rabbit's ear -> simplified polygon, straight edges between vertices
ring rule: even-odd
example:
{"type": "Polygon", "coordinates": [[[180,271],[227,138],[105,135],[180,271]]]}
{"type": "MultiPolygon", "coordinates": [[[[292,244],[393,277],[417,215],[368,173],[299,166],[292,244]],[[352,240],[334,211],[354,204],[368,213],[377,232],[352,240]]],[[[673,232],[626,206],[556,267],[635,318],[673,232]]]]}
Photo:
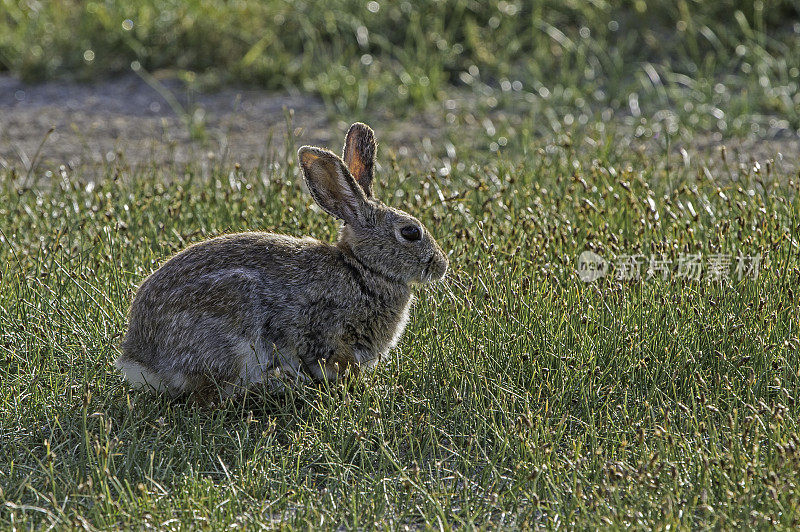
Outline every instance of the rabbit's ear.
{"type": "Polygon", "coordinates": [[[376,151],[376,144],[373,130],[365,124],[358,122],[351,126],[346,136],[343,154],[343,159],[349,170],[368,198],[372,198],[372,183],[374,175],[374,170],[376,151]]]}
{"type": "Polygon", "coordinates": [[[308,146],[302,146],[297,153],[305,179],[313,198],[323,209],[332,215],[350,224],[358,222],[365,211],[367,201],[364,192],[354,179],[340,158],[334,153],[324,149],[308,146]]]}

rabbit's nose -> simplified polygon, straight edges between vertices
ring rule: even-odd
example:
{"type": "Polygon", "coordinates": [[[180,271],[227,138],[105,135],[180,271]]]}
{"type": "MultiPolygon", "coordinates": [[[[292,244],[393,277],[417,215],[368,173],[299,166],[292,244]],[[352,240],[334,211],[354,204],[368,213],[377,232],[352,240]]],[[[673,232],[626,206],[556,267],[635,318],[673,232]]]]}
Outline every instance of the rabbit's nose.
{"type": "Polygon", "coordinates": [[[445,275],[449,265],[447,258],[442,254],[435,254],[432,258],[429,268],[431,280],[438,280],[442,279],[445,275]]]}

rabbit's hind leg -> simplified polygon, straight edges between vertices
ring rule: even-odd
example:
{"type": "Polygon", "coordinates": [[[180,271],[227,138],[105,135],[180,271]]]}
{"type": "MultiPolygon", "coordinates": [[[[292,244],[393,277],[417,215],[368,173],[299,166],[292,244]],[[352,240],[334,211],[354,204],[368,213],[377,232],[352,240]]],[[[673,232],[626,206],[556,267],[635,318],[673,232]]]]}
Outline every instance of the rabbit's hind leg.
{"type": "Polygon", "coordinates": [[[276,361],[274,351],[274,347],[267,349],[264,344],[263,339],[260,338],[253,340],[244,339],[234,344],[233,348],[241,362],[238,385],[244,387],[248,387],[249,385],[262,383],[269,379],[270,372],[274,370],[276,366],[276,361]]]}

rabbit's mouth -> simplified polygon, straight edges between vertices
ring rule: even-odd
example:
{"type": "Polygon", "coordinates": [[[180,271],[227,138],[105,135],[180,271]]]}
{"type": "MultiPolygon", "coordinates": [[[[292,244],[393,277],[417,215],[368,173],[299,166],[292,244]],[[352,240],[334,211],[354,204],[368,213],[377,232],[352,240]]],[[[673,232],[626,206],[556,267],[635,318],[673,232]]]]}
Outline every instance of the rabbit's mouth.
{"type": "Polygon", "coordinates": [[[434,281],[437,281],[443,278],[447,269],[447,263],[437,259],[437,257],[434,253],[425,264],[420,277],[420,282],[424,284],[434,281]]]}

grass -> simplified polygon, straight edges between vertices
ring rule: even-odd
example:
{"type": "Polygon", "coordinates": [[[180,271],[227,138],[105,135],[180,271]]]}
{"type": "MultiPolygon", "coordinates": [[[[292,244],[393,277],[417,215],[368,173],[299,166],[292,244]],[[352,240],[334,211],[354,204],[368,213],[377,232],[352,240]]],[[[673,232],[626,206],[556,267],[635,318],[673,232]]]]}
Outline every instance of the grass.
{"type": "Polygon", "coordinates": [[[400,156],[384,145],[379,191],[393,203],[419,215],[451,254],[453,270],[447,283],[423,291],[394,361],[350,388],[329,384],[292,389],[276,396],[260,390],[211,410],[131,392],[112,367],[134,287],[165,257],[192,242],[228,230],[265,229],[332,238],[334,222],[308,208],[311,202],[286,154],[261,168],[213,167],[205,176],[190,167],[184,180],[118,165],[96,184],[69,172],[26,190],[16,186],[24,177],[5,172],[1,197],[0,361],[3,377],[0,393],[0,522],[5,526],[57,525],[108,528],[143,524],[157,528],[248,526],[338,527],[399,526],[567,526],[796,527],[798,523],[798,338],[797,180],[777,163],[756,169],[715,156],[698,165],[671,166],[598,135],[557,143],[542,138],[526,148],[476,154],[464,168],[430,153],[400,156]],[[758,278],[689,281],[676,276],[628,283],[609,277],[588,285],[577,278],[574,260],[586,248],[606,256],[661,253],[677,262],[681,253],[763,255],[758,278]],[[454,170],[445,176],[426,173],[447,164],[454,170]]]}
{"type": "MultiPolygon", "coordinates": [[[[789,2],[542,3],[530,11],[510,3],[427,3],[422,12],[380,2],[377,13],[357,3],[333,2],[329,14],[305,4],[242,2],[231,12],[220,2],[173,2],[159,14],[153,3],[0,3],[0,63],[29,79],[68,74],[88,79],[126,69],[134,59],[147,71],[170,68],[189,78],[232,80],[317,92],[335,115],[383,103],[392,110],[414,105],[442,115],[442,137],[401,150],[381,143],[378,195],[420,217],[452,257],[447,282],[423,290],[393,361],[349,387],[324,382],[274,395],[258,388],[213,410],[132,392],[113,368],[134,288],[167,257],[189,244],[226,231],[263,229],[332,240],[336,223],[312,208],[292,157],[297,139],[289,135],[286,152],[253,167],[219,158],[179,170],[128,164],[119,156],[97,177],[78,168],[0,168],[0,527],[171,528],[199,527],[386,528],[416,527],[797,528],[800,520],[798,256],[798,169],[778,158],[745,163],[730,150],[693,148],[693,137],[763,136],[797,130],[798,28],[781,24],[797,10],[789,2]],[[618,280],[613,274],[590,284],[578,279],[576,259],[590,249],[614,263],[625,255],[665,257],[674,269],[666,279],[618,280]],[[727,279],[688,279],[678,275],[678,263],[689,254],[731,256],[727,279]],[[737,255],[762,257],[758,276],[735,275],[737,255]],[[367,27],[367,44],[344,37],[367,27]]],[[[379,139],[392,123],[374,123],[379,139]]]]}
{"type": "Polygon", "coordinates": [[[167,70],[194,85],[213,86],[232,81],[273,89],[306,91],[321,95],[333,112],[350,114],[381,107],[400,114],[448,99],[457,85],[495,99],[552,99],[562,102],[560,113],[628,107],[635,116],[668,110],[692,126],[734,135],[748,131],[750,122],[736,123],[742,114],[771,114],[786,122],[785,128],[800,129],[798,78],[800,70],[800,30],[798,5],[790,0],[655,1],[627,0],[622,2],[542,0],[538,2],[449,0],[437,2],[355,2],[348,0],[305,2],[246,0],[233,5],[222,0],[205,1],[75,2],[68,0],[35,3],[3,0],[0,12],[0,67],[30,80],[64,76],[87,80],[128,71],[133,62],[148,71],[167,70]]]}

